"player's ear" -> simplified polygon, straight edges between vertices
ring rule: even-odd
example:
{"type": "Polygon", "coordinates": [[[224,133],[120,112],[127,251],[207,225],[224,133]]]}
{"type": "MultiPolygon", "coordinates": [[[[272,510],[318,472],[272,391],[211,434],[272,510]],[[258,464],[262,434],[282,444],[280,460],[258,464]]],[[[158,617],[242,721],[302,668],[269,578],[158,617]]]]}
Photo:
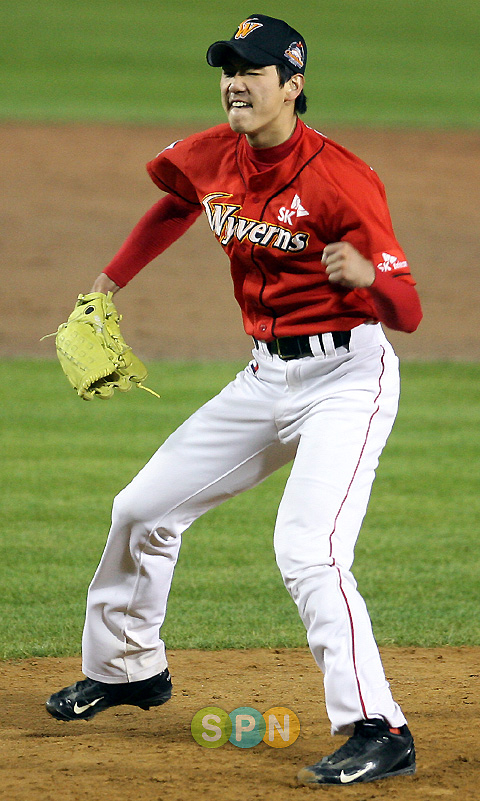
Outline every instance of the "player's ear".
{"type": "Polygon", "coordinates": [[[286,99],[290,101],[295,101],[297,97],[301,94],[305,84],[305,79],[302,74],[298,73],[298,74],[293,75],[285,85],[287,91],[286,95],[286,99]]]}

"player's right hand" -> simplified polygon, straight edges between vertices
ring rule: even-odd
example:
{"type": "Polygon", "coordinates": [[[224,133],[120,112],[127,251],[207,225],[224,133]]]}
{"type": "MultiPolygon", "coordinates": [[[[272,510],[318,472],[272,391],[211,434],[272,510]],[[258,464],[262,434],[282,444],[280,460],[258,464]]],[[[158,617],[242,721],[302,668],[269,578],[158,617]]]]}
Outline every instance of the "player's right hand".
{"type": "Polygon", "coordinates": [[[371,286],[375,279],[375,269],[373,263],[363,257],[361,253],[348,242],[342,241],[341,242],[331,243],[326,246],[323,252],[322,261],[326,268],[326,273],[330,282],[339,284],[348,288],[365,288],[371,286]]]}

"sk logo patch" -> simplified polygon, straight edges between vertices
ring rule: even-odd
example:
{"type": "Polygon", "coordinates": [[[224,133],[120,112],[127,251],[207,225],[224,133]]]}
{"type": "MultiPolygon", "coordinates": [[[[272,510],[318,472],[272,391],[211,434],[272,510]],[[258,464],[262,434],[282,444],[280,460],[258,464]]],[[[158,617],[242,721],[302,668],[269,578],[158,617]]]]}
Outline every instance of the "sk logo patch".
{"type": "Polygon", "coordinates": [[[382,252],[383,263],[382,261],[376,265],[379,270],[383,272],[389,272],[395,270],[402,269],[408,267],[408,262],[404,260],[399,261],[397,257],[385,252],[382,252]]]}
{"type": "Polygon", "coordinates": [[[244,39],[251,33],[255,30],[264,26],[260,23],[254,18],[249,18],[240,24],[237,31],[235,35],[235,39],[244,39]]]}
{"type": "Polygon", "coordinates": [[[298,194],[296,194],[292,202],[290,209],[288,209],[285,207],[281,207],[279,211],[278,220],[281,222],[285,222],[289,225],[292,225],[295,215],[298,219],[298,217],[308,216],[309,212],[305,209],[301,203],[301,200],[298,194]]]}

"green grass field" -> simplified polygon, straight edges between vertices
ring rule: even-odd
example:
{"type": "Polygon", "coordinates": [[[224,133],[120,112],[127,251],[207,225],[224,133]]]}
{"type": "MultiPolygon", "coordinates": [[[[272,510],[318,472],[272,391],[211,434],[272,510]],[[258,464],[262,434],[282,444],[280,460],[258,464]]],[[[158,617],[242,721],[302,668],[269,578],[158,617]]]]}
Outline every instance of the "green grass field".
{"type": "MultiPolygon", "coordinates": [[[[151,364],[150,385],[161,392],[161,402],[137,390],[106,403],[83,403],[70,392],[56,361],[0,361],[2,401],[2,498],[0,658],[79,653],[86,587],[103,549],[113,495],[128,482],[168,433],[235,373],[238,364],[151,364]]],[[[355,572],[368,603],[380,643],[411,645],[480,644],[478,554],[480,438],[479,364],[407,364],[403,366],[404,386],[399,418],[382,460],[367,519],[358,546],[355,572]]],[[[185,0],[177,5],[158,0],[5,0],[1,4],[0,119],[31,122],[106,121],[132,124],[197,122],[210,125],[222,120],[215,72],[205,64],[205,51],[213,40],[230,37],[239,21],[256,9],[243,0],[227,8],[220,0],[185,0]]],[[[345,0],[306,0],[295,7],[283,0],[265,0],[258,11],[286,18],[306,36],[310,49],[307,90],[310,124],[383,126],[478,127],[480,80],[478,37],[480,6],[477,0],[345,0]]],[[[198,520],[185,538],[164,631],[169,646],[206,648],[305,645],[305,634],[275,566],[270,535],[287,471],[282,471],[260,487],[198,520]]]]}
{"type": "MultiPolygon", "coordinates": [[[[157,0],[1,0],[2,37],[0,60],[0,119],[103,121],[161,124],[191,121],[215,124],[223,119],[218,97],[217,74],[206,64],[205,53],[212,41],[230,37],[241,20],[253,12],[251,3],[244,0],[228,7],[220,0],[185,0],[178,4],[157,0]]],[[[294,6],[284,0],[263,0],[260,12],[285,18],[306,37],[310,55],[307,75],[308,119],[315,124],[350,124],[395,126],[479,127],[478,100],[480,93],[480,50],[478,43],[480,4],[475,0],[396,0],[321,0],[306,0],[294,6]]]]}
{"type": "MultiPolygon", "coordinates": [[[[71,655],[79,653],[86,589],[102,551],[114,494],[125,485],[173,428],[232,377],[241,364],[150,364],[149,385],[161,392],[160,402],[137,389],[106,402],[83,403],[70,389],[56,361],[0,361],[0,382],[3,387],[1,476],[3,489],[0,575],[2,588],[0,657],[13,658],[34,655],[71,655]]],[[[480,407],[478,403],[480,364],[436,363],[425,364],[407,363],[403,367],[403,395],[398,419],[382,459],[367,518],[358,544],[355,573],[372,615],[379,643],[417,646],[480,644],[478,554],[480,443],[480,407]]],[[[197,521],[185,536],[173,588],[164,633],[170,648],[198,647],[207,649],[305,645],[305,635],[295,608],[284,589],[272,555],[272,532],[277,506],[287,474],[284,469],[256,489],[230,501],[197,521]]]]}

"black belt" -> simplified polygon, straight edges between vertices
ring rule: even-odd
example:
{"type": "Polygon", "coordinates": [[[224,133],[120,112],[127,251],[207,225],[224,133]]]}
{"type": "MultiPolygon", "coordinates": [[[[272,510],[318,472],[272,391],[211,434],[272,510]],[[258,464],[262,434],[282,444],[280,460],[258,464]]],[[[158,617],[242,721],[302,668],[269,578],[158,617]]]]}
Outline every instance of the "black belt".
{"type": "MultiPolygon", "coordinates": [[[[266,343],[267,350],[273,355],[278,355],[281,359],[286,361],[315,355],[311,348],[309,335],[300,335],[291,337],[282,337],[266,343]]],[[[348,351],[351,337],[351,331],[336,331],[331,333],[333,340],[334,348],[345,347],[348,351]]],[[[326,355],[322,334],[317,335],[323,353],[326,355]]],[[[258,348],[258,340],[254,339],[256,345],[258,348]]]]}

